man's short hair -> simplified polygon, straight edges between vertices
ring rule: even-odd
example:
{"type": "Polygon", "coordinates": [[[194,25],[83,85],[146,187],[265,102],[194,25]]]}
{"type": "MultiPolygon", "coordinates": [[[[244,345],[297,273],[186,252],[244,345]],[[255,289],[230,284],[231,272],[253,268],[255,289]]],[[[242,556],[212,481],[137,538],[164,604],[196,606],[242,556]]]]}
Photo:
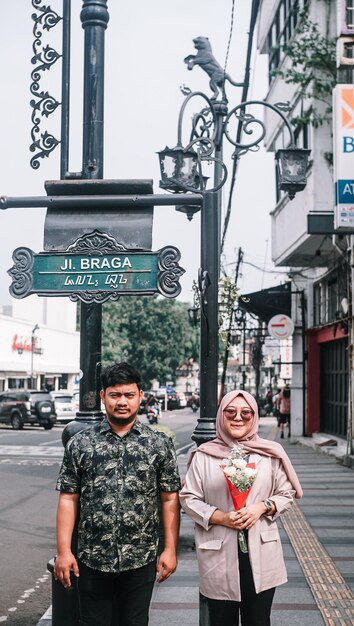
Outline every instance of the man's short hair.
{"type": "Polygon", "coordinates": [[[140,391],[142,389],[142,385],[141,376],[138,370],[136,370],[133,366],[126,362],[122,362],[118,363],[115,363],[106,367],[103,371],[101,375],[101,379],[102,387],[105,391],[107,387],[118,385],[130,384],[135,383],[140,391]]]}

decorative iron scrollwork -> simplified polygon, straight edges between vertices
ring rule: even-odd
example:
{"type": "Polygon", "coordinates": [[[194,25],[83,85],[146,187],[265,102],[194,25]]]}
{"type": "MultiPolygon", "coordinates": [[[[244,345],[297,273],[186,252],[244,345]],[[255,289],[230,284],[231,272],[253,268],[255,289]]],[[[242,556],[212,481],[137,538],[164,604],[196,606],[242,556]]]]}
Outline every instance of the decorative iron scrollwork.
{"type": "Polygon", "coordinates": [[[120,298],[121,294],[104,291],[90,292],[88,291],[84,291],[79,294],[72,294],[68,297],[71,301],[76,302],[81,301],[85,303],[95,303],[99,304],[105,302],[109,300],[112,301],[116,301],[120,298]]]}
{"type": "Polygon", "coordinates": [[[109,235],[96,230],[91,233],[85,234],[68,247],[66,251],[69,252],[74,252],[88,254],[103,255],[127,250],[125,246],[117,242],[116,239],[109,235]]]}
{"type": "Polygon", "coordinates": [[[33,266],[33,253],[29,248],[21,247],[14,250],[12,257],[14,262],[14,266],[8,270],[8,274],[12,277],[13,281],[9,289],[10,295],[16,298],[21,298],[25,297],[32,287],[32,275],[31,271],[33,266]]]}
{"type": "Polygon", "coordinates": [[[60,142],[52,134],[47,131],[41,133],[40,126],[42,117],[48,117],[56,110],[60,103],[57,99],[50,95],[48,91],[41,90],[40,85],[42,73],[51,68],[61,56],[56,50],[48,45],[43,46],[42,36],[44,31],[48,31],[57,25],[63,19],[49,6],[41,5],[43,0],[32,0],[32,6],[40,12],[38,13],[33,13],[32,18],[34,22],[33,32],[34,40],[32,48],[34,55],[31,60],[32,64],[36,66],[31,73],[32,82],[30,88],[31,94],[35,97],[29,102],[32,109],[31,119],[32,123],[31,136],[32,142],[30,146],[30,151],[35,153],[30,162],[32,169],[38,169],[40,165],[39,159],[49,156],[60,142]]]}
{"type": "Polygon", "coordinates": [[[158,268],[159,270],[157,282],[158,291],[165,297],[172,298],[177,297],[181,291],[181,286],[179,283],[179,279],[186,271],[177,264],[181,256],[179,250],[173,246],[167,246],[160,250],[158,258],[158,268]]]}

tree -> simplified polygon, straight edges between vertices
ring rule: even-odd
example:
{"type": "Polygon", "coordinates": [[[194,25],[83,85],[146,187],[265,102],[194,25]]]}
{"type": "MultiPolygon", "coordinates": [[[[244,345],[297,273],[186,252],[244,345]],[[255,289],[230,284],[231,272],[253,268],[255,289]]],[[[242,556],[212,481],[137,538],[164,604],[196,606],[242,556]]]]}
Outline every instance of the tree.
{"type": "Polygon", "coordinates": [[[320,33],[319,26],[310,19],[306,9],[299,14],[299,24],[297,28],[296,35],[289,43],[279,46],[291,62],[291,67],[281,68],[272,71],[272,75],[277,75],[283,78],[286,83],[293,84],[299,87],[298,95],[303,98],[325,103],[324,110],[319,110],[316,106],[312,106],[302,114],[292,119],[294,125],[309,123],[316,128],[326,122],[332,122],[332,110],[331,101],[332,91],[336,83],[337,74],[336,65],[336,39],[332,37],[326,37],[320,33]]]}
{"type": "Polygon", "coordinates": [[[199,355],[199,347],[198,330],[190,326],[188,320],[188,304],[174,300],[162,299],[157,296],[123,296],[117,303],[107,303],[103,305],[102,352],[104,365],[116,361],[127,360],[141,372],[144,387],[149,388],[153,379],[158,379],[162,385],[168,379],[173,379],[175,370],[190,357],[198,359],[199,355]]]}

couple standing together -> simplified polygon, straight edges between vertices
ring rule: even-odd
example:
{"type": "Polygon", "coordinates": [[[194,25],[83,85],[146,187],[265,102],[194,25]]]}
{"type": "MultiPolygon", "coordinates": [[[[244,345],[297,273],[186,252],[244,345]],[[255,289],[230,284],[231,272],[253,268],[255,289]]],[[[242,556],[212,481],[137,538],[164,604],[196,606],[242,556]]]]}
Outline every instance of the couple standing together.
{"type": "Polygon", "coordinates": [[[204,444],[193,452],[182,491],[173,444],[165,433],[153,430],[137,419],[142,393],[140,373],[127,363],[116,363],[103,371],[101,396],[106,412],[105,420],[71,437],[67,445],[57,484],[60,493],[57,516],[57,552],[54,575],[65,587],[70,587],[70,570],[78,579],[81,626],[147,626],[149,609],[154,583],[166,580],[176,570],[180,512],[180,504],[196,523],[196,542],[200,579],[200,594],[209,614],[207,626],[238,626],[240,613],[242,626],[268,626],[275,587],[287,581],[276,518],[290,506],[294,496],[301,497],[301,487],[290,461],[281,445],[258,437],[258,407],[252,395],[240,390],[231,391],[221,401],[216,420],[216,439],[204,444]],[[240,442],[246,459],[257,468],[257,475],[245,504],[239,511],[235,511],[221,467],[223,461],[240,442]],[[160,515],[164,534],[164,546],[158,557],[158,530],[160,515]],[[78,520],[78,549],[76,558],[71,547],[76,520],[78,520]],[[242,553],[237,539],[243,530],[249,550],[242,553]]]}

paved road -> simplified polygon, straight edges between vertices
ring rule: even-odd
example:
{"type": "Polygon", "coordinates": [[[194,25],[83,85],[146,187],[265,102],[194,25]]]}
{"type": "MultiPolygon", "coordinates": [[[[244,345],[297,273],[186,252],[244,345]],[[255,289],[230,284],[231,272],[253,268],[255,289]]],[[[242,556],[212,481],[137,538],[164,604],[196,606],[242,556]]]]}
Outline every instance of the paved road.
{"type": "MultiPolygon", "coordinates": [[[[56,426],[52,431],[46,431],[38,427],[26,427],[21,431],[15,431],[1,424],[0,429],[0,582],[0,623],[5,622],[10,626],[35,626],[51,602],[50,577],[46,569],[47,561],[55,555],[55,516],[57,500],[55,484],[63,452],[61,437],[63,426],[56,426]]],[[[177,449],[186,452],[192,444],[190,437],[195,426],[197,417],[190,409],[164,412],[159,424],[175,432],[177,449]]],[[[142,422],[147,423],[145,416],[141,416],[142,422]]]]}

